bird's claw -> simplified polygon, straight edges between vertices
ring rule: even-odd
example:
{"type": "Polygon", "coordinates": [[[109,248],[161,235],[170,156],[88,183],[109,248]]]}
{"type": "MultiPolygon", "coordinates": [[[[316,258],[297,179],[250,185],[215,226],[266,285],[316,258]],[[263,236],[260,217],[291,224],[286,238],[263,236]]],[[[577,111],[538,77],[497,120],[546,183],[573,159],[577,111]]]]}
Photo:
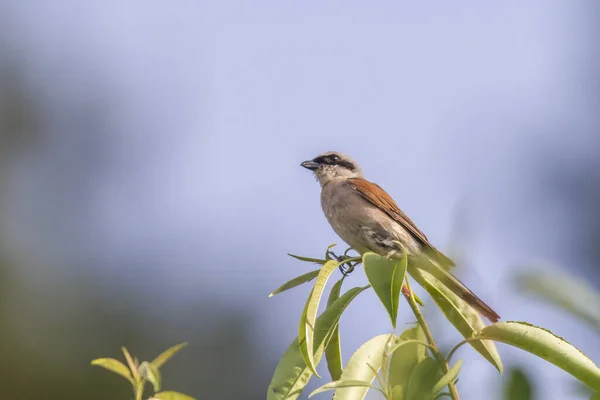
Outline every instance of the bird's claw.
{"type": "MultiPolygon", "coordinates": [[[[338,268],[339,268],[340,271],[344,276],[348,276],[354,269],[354,265],[351,264],[353,263],[348,262],[346,263],[340,264],[338,268]]],[[[346,256],[347,255],[337,256],[333,251],[329,250],[327,253],[327,255],[332,259],[334,259],[341,263],[350,257],[346,256]]]]}
{"type": "Polygon", "coordinates": [[[356,266],[349,262],[347,263],[342,264],[338,267],[343,276],[347,276],[354,271],[354,266],[356,266]]]}

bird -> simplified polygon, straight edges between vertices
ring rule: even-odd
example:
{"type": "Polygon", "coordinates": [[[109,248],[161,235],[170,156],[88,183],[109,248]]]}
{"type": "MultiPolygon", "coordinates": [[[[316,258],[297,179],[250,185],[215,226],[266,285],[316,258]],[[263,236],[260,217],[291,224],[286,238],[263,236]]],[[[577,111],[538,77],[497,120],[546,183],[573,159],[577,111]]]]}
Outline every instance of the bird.
{"type": "Polygon", "coordinates": [[[372,252],[382,256],[393,258],[405,252],[409,255],[425,255],[429,262],[419,264],[455,294],[492,322],[496,322],[501,318],[496,312],[468,288],[449,271],[455,263],[432,245],[425,235],[416,225],[398,206],[391,196],[378,185],[367,180],[358,164],[349,156],[341,152],[329,151],[321,154],[313,159],[302,162],[301,166],[313,172],[321,187],[321,205],[326,218],[337,235],[352,248],[362,255],[367,252],[372,252]]]}

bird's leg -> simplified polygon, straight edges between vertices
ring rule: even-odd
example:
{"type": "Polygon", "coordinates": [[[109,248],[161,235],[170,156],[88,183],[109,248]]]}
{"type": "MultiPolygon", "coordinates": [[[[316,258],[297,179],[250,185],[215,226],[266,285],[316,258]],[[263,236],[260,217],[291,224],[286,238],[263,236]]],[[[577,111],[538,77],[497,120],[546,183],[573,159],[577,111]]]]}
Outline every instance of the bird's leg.
{"type": "Polygon", "coordinates": [[[337,256],[334,251],[328,250],[327,252],[327,256],[331,259],[336,259],[336,260],[341,262],[340,258],[344,259],[343,258],[343,256],[337,256]]]}
{"type": "MultiPolygon", "coordinates": [[[[353,265],[349,262],[347,263],[340,264],[338,268],[343,275],[346,276],[351,273],[354,269],[354,265],[353,265]]],[[[336,260],[340,263],[349,258],[349,257],[345,254],[341,256],[337,256],[334,252],[330,250],[327,253],[329,257],[336,260]]]]}
{"type": "Polygon", "coordinates": [[[355,267],[358,263],[355,263],[353,264],[349,262],[339,266],[340,271],[344,276],[348,276],[349,274],[353,272],[355,267]]]}

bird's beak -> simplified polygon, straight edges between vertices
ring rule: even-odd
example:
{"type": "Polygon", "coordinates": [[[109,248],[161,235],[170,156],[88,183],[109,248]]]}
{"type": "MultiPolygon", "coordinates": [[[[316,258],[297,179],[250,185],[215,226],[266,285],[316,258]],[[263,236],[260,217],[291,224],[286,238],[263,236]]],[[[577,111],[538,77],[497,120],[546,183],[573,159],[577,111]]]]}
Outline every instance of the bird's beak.
{"type": "Polygon", "coordinates": [[[317,169],[320,165],[320,164],[316,162],[311,160],[309,160],[302,162],[300,165],[305,168],[313,171],[317,169]]]}

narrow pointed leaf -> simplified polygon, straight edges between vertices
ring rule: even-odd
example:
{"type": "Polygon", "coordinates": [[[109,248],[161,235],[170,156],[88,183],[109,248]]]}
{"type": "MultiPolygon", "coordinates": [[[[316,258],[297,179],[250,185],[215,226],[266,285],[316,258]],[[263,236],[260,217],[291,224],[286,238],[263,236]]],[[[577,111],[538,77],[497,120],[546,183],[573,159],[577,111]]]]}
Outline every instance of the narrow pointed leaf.
{"type": "Polygon", "coordinates": [[[306,340],[307,332],[306,334],[307,319],[307,315],[310,301],[312,297],[314,290],[314,286],[309,295],[302,312],[301,317],[299,324],[299,333],[297,339],[300,353],[310,371],[319,377],[315,370],[315,363],[313,359],[313,356],[309,350],[306,340]]]}
{"type": "Polygon", "coordinates": [[[318,276],[320,270],[315,270],[304,274],[292,279],[281,286],[269,294],[269,297],[273,297],[275,295],[293,288],[310,281],[314,279],[318,276]]]}
{"type": "Polygon", "coordinates": [[[125,357],[127,363],[134,379],[134,380],[138,381],[139,377],[138,369],[138,365],[137,363],[131,356],[127,349],[123,346],[121,349],[125,357]]]}
{"type": "Polygon", "coordinates": [[[395,330],[397,316],[400,291],[403,283],[407,264],[405,258],[401,260],[391,260],[371,252],[368,252],[363,255],[363,263],[365,272],[370,283],[381,302],[384,306],[390,318],[392,325],[395,330]]]}
{"type": "Polygon", "coordinates": [[[134,381],[131,374],[130,370],[120,361],[116,359],[110,358],[100,358],[92,361],[91,364],[102,367],[124,377],[128,380],[134,385],[134,381]]]}
{"type": "Polygon", "coordinates": [[[462,365],[462,360],[458,360],[453,367],[449,369],[447,373],[443,375],[433,388],[433,394],[435,394],[442,390],[446,386],[451,383],[455,381],[458,376],[460,369],[462,365]]]}
{"type": "MultiPolygon", "coordinates": [[[[340,381],[362,381],[371,384],[375,378],[382,365],[383,356],[390,339],[391,334],[384,334],[372,338],[365,343],[352,355],[342,373],[340,381]]],[[[362,400],[365,396],[369,388],[362,386],[354,387],[341,387],[335,390],[334,398],[348,400],[362,400]]]]}
{"type": "MultiPolygon", "coordinates": [[[[477,312],[463,300],[451,291],[432,275],[424,270],[417,268],[413,268],[410,272],[414,278],[430,295],[452,325],[466,338],[470,338],[486,326],[477,312]]],[[[470,345],[476,350],[494,366],[501,374],[503,369],[501,360],[495,344],[491,341],[487,340],[470,341],[470,345]]]]}
{"type": "Polygon", "coordinates": [[[427,348],[419,343],[413,342],[405,344],[400,347],[396,347],[404,341],[417,341],[425,343],[426,339],[423,331],[420,326],[416,326],[405,331],[401,334],[396,343],[390,350],[393,350],[390,362],[388,383],[392,389],[393,398],[399,397],[403,400],[406,396],[411,375],[418,363],[427,358],[427,348]]]}
{"type": "Polygon", "coordinates": [[[361,381],[355,380],[340,380],[336,381],[330,382],[320,387],[312,392],[308,397],[310,398],[316,394],[335,389],[342,388],[352,388],[359,387],[369,389],[373,389],[377,390],[381,392],[381,389],[373,386],[368,382],[361,381]]]}
{"type": "Polygon", "coordinates": [[[292,257],[301,261],[308,262],[309,262],[322,265],[326,263],[327,261],[328,260],[312,258],[300,256],[288,253],[288,255],[292,257]]]}
{"type": "Polygon", "coordinates": [[[190,396],[179,392],[171,391],[162,391],[164,392],[157,393],[153,395],[152,399],[165,400],[194,400],[196,399],[190,396]]]}
{"type": "Polygon", "coordinates": [[[299,330],[298,341],[301,353],[307,365],[316,376],[319,376],[316,370],[316,366],[313,355],[314,330],[319,304],[326,284],[330,276],[338,267],[341,263],[335,260],[331,260],[324,264],[320,270],[313,288],[308,298],[299,323],[299,330]]]}
{"type": "Polygon", "coordinates": [[[413,371],[410,378],[406,398],[406,400],[429,400],[433,398],[433,389],[441,374],[439,363],[431,357],[428,357],[419,362],[413,371]]]}
{"type": "Polygon", "coordinates": [[[596,391],[600,391],[600,369],[583,353],[565,340],[542,328],[523,322],[499,322],[486,327],[480,332],[480,336],[517,347],[536,355],[566,371],[596,391]]]}
{"type": "MultiPolygon", "coordinates": [[[[297,399],[301,392],[308,382],[313,373],[307,366],[302,355],[301,355],[297,337],[288,348],[278,363],[267,392],[267,400],[292,400],[297,399]]],[[[360,293],[370,286],[352,288],[347,291],[324,311],[317,319],[315,325],[314,348],[314,359],[317,364],[323,355],[324,349],[331,334],[338,323],[342,313],[354,298],[360,293]]]]}
{"type": "Polygon", "coordinates": [[[161,388],[161,382],[162,378],[158,368],[154,367],[151,363],[145,361],[140,364],[140,372],[141,376],[149,381],[153,386],[155,392],[159,392],[161,388]]]}
{"type": "Polygon", "coordinates": [[[595,393],[595,395],[594,393],[590,399],[591,400],[600,400],[600,393],[595,393]]]}
{"type": "Polygon", "coordinates": [[[178,352],[189,344],[187,342],[183,342],[168,349],[163,352],[154,359],[151,363],[156,369],[158,369],[178,352]]]}
{"type": "Polygon", "coordinates": [[[332,248],[336,246],[338,244],[332,244],[328,246],[325,253],[325,259],[328,261],[332,260],[332,259],[329,254],[329,252],[332,248]]]}
{"type": "MultiPolygon", "coordinates": [[[[341,353],[341,348],[339,328],[339,323],[333,331],[330,339],[325,351],[325,353],[328,369],[331,376],[332,380],[336,381],[340,379],[343,367],[343,363],[341,353]]],[[[343,281],[342,277],[332,288],[327,303],[327,307],[331,306],[340,296],[341,288],[343,281]]]]}

